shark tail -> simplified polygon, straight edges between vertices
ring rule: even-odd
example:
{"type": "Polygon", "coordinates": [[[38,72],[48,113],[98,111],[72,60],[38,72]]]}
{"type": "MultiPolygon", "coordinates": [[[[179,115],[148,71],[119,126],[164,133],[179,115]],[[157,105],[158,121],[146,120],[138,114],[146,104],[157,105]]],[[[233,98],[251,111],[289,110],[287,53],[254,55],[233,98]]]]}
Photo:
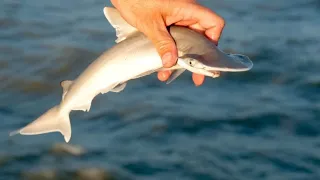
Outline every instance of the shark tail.
{"type": "Polygon", "coordinates": [[[53,132],[59,132],[63,135],[66,142],[68,143],[71,137],[71,126],[69,117],[69,113],[64,113],[60,111],[59,106],[56,106],[50,109],[38,118],[24,127],[18,130],[11,132],[10,135],[11,136],[18,134],[25,135],[36,135],[48,133],[53,132]]]}

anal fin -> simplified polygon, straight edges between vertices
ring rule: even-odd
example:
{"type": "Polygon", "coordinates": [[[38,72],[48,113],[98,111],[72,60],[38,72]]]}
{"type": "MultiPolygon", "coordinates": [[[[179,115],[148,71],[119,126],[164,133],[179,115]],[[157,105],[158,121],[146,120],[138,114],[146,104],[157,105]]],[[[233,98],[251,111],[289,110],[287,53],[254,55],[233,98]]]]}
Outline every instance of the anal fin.
{"type": "Polygon", "coordinates": [[[88,103],[77,106],[72,109],[73,110],[77,110],[87,112],[89,112],[91,107],[91,102],[88,102],[88,103]]]}

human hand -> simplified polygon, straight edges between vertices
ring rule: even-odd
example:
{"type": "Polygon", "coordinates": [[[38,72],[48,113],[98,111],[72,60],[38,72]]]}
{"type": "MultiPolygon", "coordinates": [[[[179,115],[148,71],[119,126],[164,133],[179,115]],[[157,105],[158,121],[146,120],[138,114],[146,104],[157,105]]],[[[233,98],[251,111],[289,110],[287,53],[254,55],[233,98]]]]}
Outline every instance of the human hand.
{"type": "MultiPolygon", "coordinates": [[[[204,34],[217,45],[223,30],[225,23],[222,17],[219,16],[210,10],[196,3],[196,0],[111,0],[112,4],[116,7],[124,19],[130,24],[146,35],[152,42],[155,46],[163,62],[163,66],[167,68],[171,67],[176,64],[178,56],[176,45],[173,39],[167,30],[167,26],[176,25],[185,26],[204,34]]],[[[204,75],[201,75],[193,73],[192,78],[196,86],[201,85],[204,81],[204,75]]],[[[158,80],[165,81],[171,76],[171,71],[158,72],[158,80]]]]}

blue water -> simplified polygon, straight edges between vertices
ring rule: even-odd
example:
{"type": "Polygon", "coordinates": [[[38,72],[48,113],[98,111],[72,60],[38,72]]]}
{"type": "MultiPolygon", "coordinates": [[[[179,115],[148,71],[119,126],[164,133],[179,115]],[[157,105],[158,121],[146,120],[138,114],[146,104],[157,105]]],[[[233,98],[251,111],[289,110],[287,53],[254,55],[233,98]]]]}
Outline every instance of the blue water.
{"type": "Polygon", "coordinates": [[[103,94],[94,99],[90,113],[76,112],[71,114],[73,134],[70,144],[81,146],[86,152],[80,156],[62,155],[50,151],[55,144],[64,142],[60,134],[54,133],[38,136],[8,136],[9,132],[25,125],[54,105],[58,103],[61,97],[60,80],[73,79],[90,63],[104,51],[114,45],[115,34],[102,12],[103,6],[110,5],[108,0],[77,1],[3,0],[0,4],[0,117],[0,179],[36,179],[29,174],[52,170],[56,179],[64,178],[69,179],[76,178],[77,172],[87,168],[99,168],[117,179],[198,179],[246,180],[250,179],[291,180],[320,179],[320,5],[319,0],[249,0],[199,1],[225,18],[226,24],[219,46],[226,51],[249,55],[255,65],[251,71],[242,73],[223,73],[219,79],[207,79],[202,87],[195,87],[191,81],[191,74],[187,73],[170,85],[158,81],[155,74],[147,77],[131,81],[123,92],[103,94]]]}

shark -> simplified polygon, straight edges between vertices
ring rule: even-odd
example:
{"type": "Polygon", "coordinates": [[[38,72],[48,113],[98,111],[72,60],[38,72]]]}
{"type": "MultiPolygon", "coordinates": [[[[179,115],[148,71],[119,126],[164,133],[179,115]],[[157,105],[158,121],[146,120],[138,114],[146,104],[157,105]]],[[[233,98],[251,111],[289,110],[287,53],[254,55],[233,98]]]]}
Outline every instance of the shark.
{"type": "Polygon", "coordinates": [[[92,101],[96,96],[110,92],[120,92],[125,89],[128,81],[149,75],[160,70],[170,70],[174,71],[166,83],[169,84],[184,72],[187,71],[193,72],[214,78],[218,77],[220,72],[242,72],[250,70],[253,64],[249,57],[239,54],[228,54],[219,49],[215,44],[203,35],[186,27],[176,26],[170,26],[168,29],[176,43],[179,57],[176,65],[171,68],[163,68],[161,59],[157,52],[155,47],[147,37],[125,21],[114,7],[103,7],[104,15],[116,32],[117,39],[115,40],[116,44],[104,52],[96,59],[77,77],[73,80],[64,80],[60,83],[63,90],[62,97],[60,103],[46,111],[36,119],[20,129],[11,132],[10,137],[17,134],[26,135],[36,135],[54,132],[60,132],[67,143],[70,141],[72,132],[70,119],[69,115],[71,111],[80,111],[89,112],[91,107],[92,101]]]}

